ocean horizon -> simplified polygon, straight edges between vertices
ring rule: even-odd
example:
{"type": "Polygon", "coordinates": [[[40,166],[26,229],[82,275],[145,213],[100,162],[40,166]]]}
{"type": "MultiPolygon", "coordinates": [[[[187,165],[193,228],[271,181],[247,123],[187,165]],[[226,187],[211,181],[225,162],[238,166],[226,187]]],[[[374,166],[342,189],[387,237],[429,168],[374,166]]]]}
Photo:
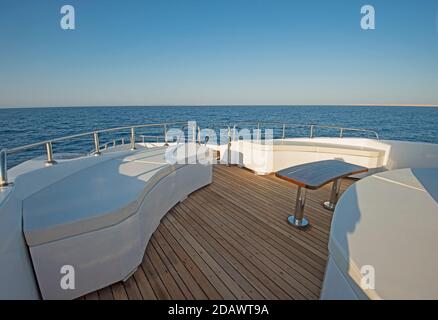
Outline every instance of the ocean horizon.
{"type": "MultiPolygon", "coordinates": [[[[316,125],[366,129],[376,131],[382,140],[399,140],[438,143],[438,109],[430,107],[390,106],[333,106],[329,105],[281,106],[270,105],[226,106],[213,105],[215,106],[159,106],[61,107],[8,108],[0,109],[0,148],[11,148],[69,135],[115,127],[153,123],[184,121],[196,121],[201,128],[217,129],[243,121],[258,122],[278,122],[303,125],[312,124],[316,125]]],[[[92,142],[88,139],[80,138],[54,145],[54,152],[91,152],[92,142]]],[[[44,147],[9,156],[9,167],[31,158],[44,154],[44,147]]],[[[309,134],[306,127],[286,128],[287,137],[305,137],[309,134]]],[[[101,137],[102,143],[121,138],[129,139],[129,132],[101,137]]],[[[318,136],[338,136],[338,131],[334,129],[319,129],[314,133],[318,136]]],[[[344,136],[374,138],[367,133],[345,132],[344,136]]],[[[163,134],[155,129],[149,129],[145,134],[153,136],[163,134]]]]}

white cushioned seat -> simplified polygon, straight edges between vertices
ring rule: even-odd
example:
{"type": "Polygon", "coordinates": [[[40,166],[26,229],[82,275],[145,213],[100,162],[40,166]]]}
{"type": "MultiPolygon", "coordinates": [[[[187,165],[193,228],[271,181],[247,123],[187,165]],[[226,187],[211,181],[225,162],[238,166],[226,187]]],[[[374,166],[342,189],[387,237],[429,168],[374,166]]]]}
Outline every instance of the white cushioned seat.
{"type": "Polygon", "coordinates": [[[329,244],[330,257],[321,297],[327,299],[348,298],[396,299],[438,299],[438,278],[435,273],[438,268],[438,252],[435,247],[438,240],[437,224],[438,226],[438,169],[401,169],[372,175],[354,184],[342,196],[337,205],[332,223],[329,244]],[[360,287],[362,277],[361,270],[362,266],[372,266],[375,271],[375,290],[360,287]],[[346,287],[351,288],[348,294],[346,287]]]}
{"type": "MultiPolygon", "coordinates": [[[[192,192],[212,182],[212,166],[199,164],[169,164],[165,159],[173,154],[166,148],[144,149],[109,157],[92,157],[85,159],[82,169],[77,169],[31,194],[23,200],[23,231],[30,253],[42,296],[46,299],[72,299],[124,279],[141,263],[147,243],[159,224],[162,217],[176,204],[184,199],[192,192]],[[59,285],[61,276],[60,269],[65,265],[72,265],[75,270],[76,286],[75,290],[63,290],[59,285]],[[87,161],[93,161],[93,165],[87,165],[87,161]],[[95,158],[102,158],[98,162],[95,158]]],[[[39,176],[50,175],[51,170],[42,168],[39,176]]],[[[63,164],[59,163],[57,169],[62,168],[63,164]]]]}
{"type": "Polygon", "coordinates": [[[127,218],[136,212],[145,194],[161,179],[175,170],[182,165],[168,165],[164,163],[145,163],[112,159],[98,166],[94,166],[67,177],[34,194],[23,202],[23,213],[24,233],[28,245],[36,245],[88,232],[113,225],[127,218]]]}
{"type": "Polygon", "coordinates": [[[274,144],[273,149],[275,151],[295,151],[310,152],[329,153],[360,156],[375,158],[381,157],[385,154],[384,150],[369,147],[349,145],[334,144],[318,142],[311,142],[289,141],[285,141],[277,144],[274,144]]]}

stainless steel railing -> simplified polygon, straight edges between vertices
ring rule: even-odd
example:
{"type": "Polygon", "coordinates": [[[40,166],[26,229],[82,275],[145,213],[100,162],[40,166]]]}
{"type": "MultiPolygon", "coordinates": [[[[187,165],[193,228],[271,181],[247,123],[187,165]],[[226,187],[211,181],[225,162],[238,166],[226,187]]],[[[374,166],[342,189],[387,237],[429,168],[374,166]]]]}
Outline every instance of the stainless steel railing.
{"type": "Polygon", "coordinates": [[[4,148],[3,150],[0,150],[0,187],[6,186],[8,184],[7,171],[7,152],[4,148]]]}
{"type": "Polygon", "coordinates": [[[250,125],[255,126],[259,130],[261,126],[271,126],[273,125],[281,127],[282,132],[281,136],[284,140],[286,137],[286,130],[289,128],[307,128],[309,133],[308,136],[310,139],[316,137],[316,129],[331,129],[339,131],[339,138],[343,138],[345,132],[361,132],[366,133],[372,135],[375,139],[380,140],[378,133],[376,131],[368,129],[356,128],[343,127],[335,126],[324,125],[308,124],[297,124],[272,121],[268,122],[260,121],[262,122],[258,122],[238,121],[233,127],[235,130],[243,125],[250,125]]]}
{"type": "MultiPolygon", "coordinates": [[[[130,140],[131,150],[136,150],[136,130],[141,128],[162,127],[164,136],[155,136],[139,135],[145,143],[145,138],[156,137],[158,143],[159,137],[164,137],[165,144],[167,144],[167,134],[169,126],[182,125],[180,130],[184,131],[185,128],[192,130],[192,138],[193,142],[201,143],[201,130],[199,126],[191,128],[185,121],[163,123],[136,125],[106,129],[66,136],[9,149],[0,150],[0,187],[8,185],[7,170],[7,155],[17,153],[42,146],[44,145],[46,150],[46,165],[52,165],[56,164],[53,155],[53,150],[52,145],[63,141],[90,136],[94,139],[94,150],[89,153],[97,156],[101,155],[100,134],[104,133],[124,131],[130,130],[130,140]]],[[[316,130],[319,128],[339,130],[339,137],[343,138],[346,131],[364,132],[372,135],[378,140],[380,135],[375,131],[366,129],[350,128],[310,124],[306,125],[300,124],[291,124],[280,122],[255,122],[239,121],[232,127],[227,124],[227,134],[228,164],[231,164],[231,145],[233,140],[232,133],[244,124],[256,126],[259,131],[261,126],[273,125],[281,127],[282,131],[281,138],[286,139],[286,129],[294,127],[294,128],[301,127],[308,128],[309,132],[309,138],[314,138],[316,130]]],[[[114,138],[112,142],[108,142],[103,145],[103,149],[107,149],[110,144],[116,148],[116,141],[114,138]]],[[[123,137],[120,141],[122,145],[126,144],[123,137]]]]}
{"type": "MultiPolygon", "coordinates": [[[[136,129],[156,127],[163,127],[164,138],[167,134],[167,130],[169,126],[182,125],[188,123],[181,121],[179,122],[173,122],[154,124],[149,124],[120,127],[106,129],[72,135],[67,136],[44,141],[30,144],[10,149],[4,149],[0,150],[0,187],[8,185],[7,170],[7,158],[8,154],[14,154],[44,146],[46,150],[46,165],[52,165],[56,164],[53,155],[53,151],[52,144],[65,141],[89,136],[93,138],[94,146],[94,150],[90,153],[97,156],[101,154],[100,134],[105,133],[124,131],[130,130],[130,140],[131,150],[135,150],[136,134],[136,129]]],[[[112,140],[113,147],[116,147],[116,140],[112,140]]],[[[108,149],[109,143],[104,144],[104,149],[108,149]]],[[[122,138],[122,145],[124,145],[124,138],[122,138]]]]}

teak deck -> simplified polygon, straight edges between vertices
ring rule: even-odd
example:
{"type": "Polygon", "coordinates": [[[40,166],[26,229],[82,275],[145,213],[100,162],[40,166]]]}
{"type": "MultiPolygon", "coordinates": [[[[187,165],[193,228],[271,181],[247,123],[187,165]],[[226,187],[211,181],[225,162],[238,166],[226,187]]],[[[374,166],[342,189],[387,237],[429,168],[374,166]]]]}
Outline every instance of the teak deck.
{"type": "MultiPolygon", "coordinates": [[[[328,199],[331,185],[327,185],[316,191],[309,191],[305,213],[312,225],[304,231],[294,228],[287,223],[287,218],[294,209],[296,190],[291,184],[272,175],[260,177],[245,169],[216,165],[214,169],[213,183],[191,195],[168,212],[148,244],[142,264],[126,282],[120,282],[87,295],[84,299],[319,299],[328,253],[327,244],[332,213],[324,209],[320,203],[328,199]]],[[[342,191],[352,184],[354,180],[344,179],[342,183],[342,191]]]]}

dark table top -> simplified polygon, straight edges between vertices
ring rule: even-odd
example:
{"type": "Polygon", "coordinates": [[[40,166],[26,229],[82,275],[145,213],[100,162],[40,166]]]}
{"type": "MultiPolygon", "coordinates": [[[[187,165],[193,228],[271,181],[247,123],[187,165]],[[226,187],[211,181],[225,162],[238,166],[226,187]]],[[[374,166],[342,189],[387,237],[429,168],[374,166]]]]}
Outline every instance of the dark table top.
{"type": "Polygon", "coordinates": [[[330,182],[337,179],[360,173],[367,172],[368,168],[337,160],[325,160],[316,162],[308,163],[284,169],[277,172],[276,176],[280,178],[309,189],[317,189],[330,182]]]}

